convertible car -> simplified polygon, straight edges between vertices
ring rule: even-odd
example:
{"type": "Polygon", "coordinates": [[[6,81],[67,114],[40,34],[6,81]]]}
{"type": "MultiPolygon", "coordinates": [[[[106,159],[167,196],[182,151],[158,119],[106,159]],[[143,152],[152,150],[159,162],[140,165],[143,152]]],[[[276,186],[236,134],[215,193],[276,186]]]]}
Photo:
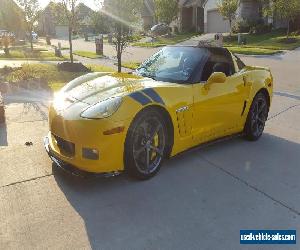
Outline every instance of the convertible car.
{"type": "Polygon", "coordinates": [[[71,81],[56,95],[50,108],[49,121],[50,131],[45,140],[45,146],[50,157],[58,166],[69,166],[71,170],[78,170],[82,172],[115,174],[125,171],[136,178],[145,179],[153,177],[159,170],[164,159],[174,156],[192,147],[222,138],[237,134],[241,134],[250,141],[258,140],[262,135],[268,115],[272,97],[273,85],[273,78],[269,68],[247,66],[237,57],[224,48],[205,46],[170,46],[164,48],[144,62],[136,71],[130,74],[118,73],[91,73],[71,81]]]}

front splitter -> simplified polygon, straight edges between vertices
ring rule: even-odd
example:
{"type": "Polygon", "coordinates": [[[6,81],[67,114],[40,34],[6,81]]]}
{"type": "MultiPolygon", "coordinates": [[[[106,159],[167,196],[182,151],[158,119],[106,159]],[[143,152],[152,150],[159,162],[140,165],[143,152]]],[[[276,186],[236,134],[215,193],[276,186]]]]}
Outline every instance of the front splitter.
{"type": "Polygon", "coordinates": [[[63,170],[63,171],[75,176],[84,178],[91,177],[102,177],[106,178],[113,177],[117,176],[121,174],[121,172],[103,173],[93,173],[81,170],[70,164],[56,157],[52,150],[51,150],[48,136],[47,135],[44,139],[44,146],[47,153],[50,158],[55,164],[59,169],[63,170]]]}

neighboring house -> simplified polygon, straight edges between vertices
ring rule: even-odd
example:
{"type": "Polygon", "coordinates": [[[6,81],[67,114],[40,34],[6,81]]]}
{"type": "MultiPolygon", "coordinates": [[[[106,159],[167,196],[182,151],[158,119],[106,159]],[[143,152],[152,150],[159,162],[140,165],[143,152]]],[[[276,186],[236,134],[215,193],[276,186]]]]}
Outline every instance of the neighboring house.
{"type": "Polygon", "coordinates": [[[91,24],[91,17],[94,13],[94,11],[83,3],[79,3],[76,7],[75,10],[77,18],[78,25],[78,29],[77,31],[82,34],[87,33],[92,33],[94,32],[94,28],[91,24]]]}
{"type": "MultiPolygon", "coordinates": [[[[202,7],[204,0],[179,0],[178,3],[179,11],[177,20],[176,20],[170,25],[174,27],[176,26],[180,32],[204,32],[204,27],[203,23],[204,19],[203,7],[202,7]]],[[[143,26],[145,30],[149,29],[156,23],[155,16],[155,6],[153,0],[144,0],[144,4],[142,10],[141,16],[143,21],[143,26]]]]}
{"type": "Polygon", "coordinates": [[[179,0],[178,5],[179,5],[178,26],[180,32],[203,32],[204,30],[204,11],[203,6],[204,0],[179,0]]]}
{"type": "Polygon", "coordinates": [[[219,12],[217,6],[219,2],[219,0],[206,0],[204,3],[204,32],[207,33],[219,33],[229,32],[230,28],[229,21],[225,19],[224,18],[219,12]]]}
{"type": "Polygon", "coordinates": [[[25,35],[26,30],[25,32],[24,16],[21,9],[20,8],[13,0],[0,0],[0,29],[7,30],[14,33],[18,39],[24,39],[25,35]]]}
{"type": "Polygon", "coordinates": [[[69,33],[69,29],[68,25],[55,25],[55,37],[60,38],[64,38],[68,37],[69,33]]]}
{"type": "Polygon", "coordinates": [[[144,2],[141,13],[141,17],[143,21],[143,26],[144,30],[148,30],[156,23],[155,20],[155,7],[154,0],[144,0],[144,2]]]}
{"type": "Polygon", "coordinates": [[[46,6],[44,10],[41,13],[38,22],[38,33],[41,35],[55,36],[56,35],[56,31],[55,26],[56,28],[56,22],[55,17],[53,12],[52,3],[53,5],[52,1],[48,6],[46,6]]]}
{"type": "Polygon", "coordinates": [[[87,17],[91,16],[94,12],[91,8],[87,6],[83,3],[79,3],[75,8],[76,16],[77,16],[77,20],[82,21],[80,20],[84,20],[87,17]]]}
{"type": "MultiPolygon", "coordinates": [[[[54,2],[50,2],[41,13],[38,22],[38,32],[42,35],[48,35],[54,37],[68,37],[68,27],[66,18],[63,17],[64,11],[59,4],[54,2]]],[[[75,10],[76,12],[78,25],[76,27],[78,32],[83,33],[89,33],[93,31],[93,27],[91,27],[90,22],[90,17],[94,11],[82,3],[80,3],[75,10]]]]}
{"type": "MultiPolygon", "coordinates": [[[[278,19],[275,15],[271,17],[264,17],[262,12],[263,6],[262,1],[256,0],[239,0],[239,4],[238,9],[236,15],[236,20],[244,20],[250,22],[248,23],[253,23],[259,20],[263,20],[265,24],[272,24],[274,28],[287,28],[287,21],[278,19]]],[[[216,33],[220,32],[225,33],[230,31],[229,21],[224,18],[219,12],[217,6],[220,0],[204,0],[204,29],[205,33],[216,33]]]]}

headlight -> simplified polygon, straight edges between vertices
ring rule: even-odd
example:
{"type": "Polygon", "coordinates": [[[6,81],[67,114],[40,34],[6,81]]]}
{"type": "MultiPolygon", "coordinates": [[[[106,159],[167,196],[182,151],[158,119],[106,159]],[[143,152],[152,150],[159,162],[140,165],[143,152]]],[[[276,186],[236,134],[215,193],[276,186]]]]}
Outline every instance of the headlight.
{"type": "Polygon", "coordinates": [[[114,98],[108,99],[104,101],[98,103],[88,108],[84,111],[81,113],[81,117],[91,119],[97,119],[106,118],[110,116],[116,112],[120,106],[122,102],[122,98],[120,97],[116,97],[114,98]]]}

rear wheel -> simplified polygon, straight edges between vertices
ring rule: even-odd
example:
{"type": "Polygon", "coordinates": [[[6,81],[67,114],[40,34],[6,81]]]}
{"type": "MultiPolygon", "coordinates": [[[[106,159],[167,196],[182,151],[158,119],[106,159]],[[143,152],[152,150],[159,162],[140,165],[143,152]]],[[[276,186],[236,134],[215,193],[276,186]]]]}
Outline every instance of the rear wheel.
{"type": "Polygon", "coordinates": [[[150,178],[154,176],[159,170],[166,153],[167,137],[167,131],[165,121],[163,117],[159,112],[154,109],[149,109],[151,110],[146,110],[139,113],[133,122],[128,131],[125,146],[125,165],[126,169],[130,175],[136,178],[145,180],[150,178]]]}
{"type": "Polygon", "coordinates": [[[259,139],[263,133],[268,116],[269,108],[269,107],[266,96],[262,93],[260,91],[255,97],[250,108],[244,130],[246,139],[253,141],[255,141],[259,139]]]}

